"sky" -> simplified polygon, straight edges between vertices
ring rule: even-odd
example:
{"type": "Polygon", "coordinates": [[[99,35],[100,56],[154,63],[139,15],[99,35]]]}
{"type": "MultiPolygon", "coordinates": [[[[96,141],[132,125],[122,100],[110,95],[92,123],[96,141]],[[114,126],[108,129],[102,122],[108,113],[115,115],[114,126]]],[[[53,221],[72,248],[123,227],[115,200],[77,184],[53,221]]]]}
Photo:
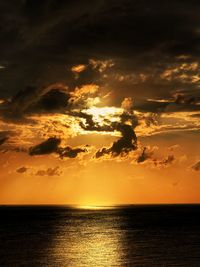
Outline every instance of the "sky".
{"type": "Polygon", "coordinates": [[[200,3],[196,0],[175,0],[171,1],[145,0],[84,0],[17,0],[9,1],[1,0],[0,5],[0,163],[1,168],[0,181],[0,204],[60,204],[99,205],[153,203],[200,203],[199,189],[200,185],[200,144],[199,140],[200,126],[200,3]]]}

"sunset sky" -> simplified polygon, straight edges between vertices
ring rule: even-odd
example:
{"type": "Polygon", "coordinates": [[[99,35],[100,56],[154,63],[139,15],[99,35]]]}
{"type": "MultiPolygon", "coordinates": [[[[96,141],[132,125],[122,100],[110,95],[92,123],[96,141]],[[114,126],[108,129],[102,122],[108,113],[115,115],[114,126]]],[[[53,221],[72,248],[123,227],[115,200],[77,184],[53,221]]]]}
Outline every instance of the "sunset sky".
{"type": "Polygon", "coordinates": [[[200,2],[196,0],[150,0],[91,0],[15,0],[13,1],[0,1],[0,160],[1,167],[0,178],[0,204],[51,204],[102,205],[140,203],[200,203],[200,197],[200,47],[200,2]]]}

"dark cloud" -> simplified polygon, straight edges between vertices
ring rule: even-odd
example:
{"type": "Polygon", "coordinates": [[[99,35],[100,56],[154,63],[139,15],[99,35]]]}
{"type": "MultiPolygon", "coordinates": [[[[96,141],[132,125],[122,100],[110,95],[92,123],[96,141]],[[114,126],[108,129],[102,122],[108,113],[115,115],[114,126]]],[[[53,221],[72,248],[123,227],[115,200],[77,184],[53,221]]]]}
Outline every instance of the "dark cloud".
{"type": "Polygon", "coordinates": [[[17,92],[10,100],[6,101],[1,105],[0,110],[0,114],[4,120],[10,121],[18,123],[34,123],[34,120],[26,117],[32,114],[43,114],[58,113],[67,114],[72,116],[86,119],[86,123],[89,125],[92,125],[92,116],[85,113],[81,112],[82,109],[87,108],[87,103],[88,99],[92,101],[93,99],[98,93],[99,86],[95,84],[88,84],[69,90],[65,84],[61,83],[57,83],[53,84],[49,84],[48,86],[43,86],[39,87],[29,86],[24,89],[17,92]]]}
{"type": "Polygon", "coordinates": [[[170,103],[166,108],[164,111],[165,112],[191,112],[200,111],[200,105],[193,104],[181,103],[183,104],[170,103]]]}
{"type": "Polygon", "coordinates": [[[120,117],[121,121],[122,124],[126,124],[126,122],[129,122],[132,126],[134,129],[139,124],[137,116],[133,113],[133,110],[132,112],[128,112],[124,111],[121,115],[120,117]]]}
{"type": "Polygon", "coordinates": [[[52,137],[37,145],[30,148],[29,151],[29,155],[33,156],[36,155],[42,155],[54,153],[58,153],[58,148],[61,142],[61,139],[54,137],[52,137]]]}
{"type": "Polygon", "coordinates": [[[66,147],[62,147],[60,146],[61,140],[60,138],[52,137],[37,145],[30,148],[29,151],[29,155],[33,156],[36,155],[41,155],[50,154],[54,153],[59,155],[62,159],[66,157],[71,158],[75,158],[77,157],[79,153],[86,152],[88,151],[84,148],[72,148],[68,146],[66,147]]]}
{"type": "Polygon", "coordinates": [[[149,127],[153,125],[158,125],[159,118],[159,114],[156,113],[152,113],[150,114],[144,118],[145,122],[147,127],[149,127]]]}
{"type": "Polygon", "coordinates": [[[195,96],[183,94],[174,94],[176,95],[171,95],[171,98],[161,99],[160,100],[154,99],[138,101],[137,100],[134,109],[140,111],[145,112],[149,112],[153,113],[149,116],[149,120],[146,121],[148,127],[149,122],[151,124],[155,120],[157,115],[162,113],[169,112],[173,112],[186,111],[184,112],[191,111],[200,111],[200,106],[199,104],[200,100],[200,96],[195,96]]]}
{"type": "Polygon", "coordinates": [[[142,152],[140,156],[139,154],[139,157],[137,159],[137,163],[141,163],[145,161],[151,157],[151,155],[147,153],[147,149],[145,146],[142,152]]]}
{"type": "Polygon", "coordinates": [[[119,123],[118,122],[115,129],[121,133],[122,137],[115,141],[110,148],[103,148],[96,153],[96,158],[100,158],[102,156],[106,154],[110,154],[114,157],[121,155],[123,156],[133,150],[136,150],[137,148],[137,139],[136,135],[132,126],[130,125],[119,123]]]}
{"type": "Polygon", "coordinates": [[[148,147],[144,147],[141,153],[136,159],[136,163],[140,164],[146,162],[144,163],[148,163],[151,167],[159,167],[157,168],[164,167],[168,167],[174,163],[175,161],[175,156],[172,154],[166,156],[162,155],[160,157],[156,156],[155,150],[156,152],[157,148],[155,147],[152,148],[148,147]]]}
{"type": "Polygon", "coordinates": [[[22,173],[20,174],[27,172],[28,168],[23,166],[23,167],[18,168],[16,171],[18,173],[22,173]]]}
{"type": "Polygon", "coordinates": [[[192,169],[196,171],[200,171],[200,161],[199,161],[193,165],[192,168],[192,169]]]}
{"type": "MultiPolygon", "coordinates": [[[[48,168],[44,170],[38,170],[38,171],[34,173],[34,175],[39,176],[59,176],[62,172],[59,167],[60,166],[57,166],[53,168],[48,168]]],[[[19,168],[15,171],[18,173],[21,174],[27,173],[26,172],[30,169],[28,168],[24,166],[19,168]]]]}
{"type": "Polygon", "coordinates": [[[2,137],[4,138],[0,138],[0,145],[4,144],[8,139],[8,137],[2,137]]]}
{"type": "Polygon", "coordinates": [[[200,118],[200,114],[199,113],[197,114],[192,114],[191,117],[198,118],[200,118]]]}
{"type": "Polygon", "coordinates": [[[70,114],[68,115],[75,117],[81,118],[85,120],[85,122],[86,123],[80,122],[80,126],[85,130],[91,130],[91,131],[96,129],[98,127],[96,123],[93,120],[93,115],[84,113],[85,112],[79,111],[72,111],[67,113],[70,114]]]}
{"type": "MultiPolygon", "coordinates": [[[[111,122],[110,120],[105,117],[103,120],[103,124],[102,122],[100,126],[98,122],[94,121],[93,116],[92,114],[88,114],[81,111],[77,112],[78,111],[71,111],[66,114],[68,114],[74,117],[76,117],[84,119],[84,122],[81,121],[79,124],[81,127],[83,129],[87,131],[108,132],[112,132],[116,130],[118,130],[120,124],[115,122],[111,122]]],[[[124,111],[120,116],[121,124],[122,125],[126,123],[128,121],[130,122],[133,128],[135,128],[138,124],[138,119],[136,115],[132,112],[133,113],[129,113],[124,111]]]]}
{"type": "Polygon", "coordinates": [[[167,167],[174,163],[175,159],[175,156],[173,155],[168,155],[167,157],[161,160],[153,159],[153,162],[156,167],[167,167]]]}
{"type": "Polygon", "coordinates": [[[96,122],[93,119],[93,115],[84,113],[83,112],[75,113],[74,112],[70,114],[72,114],[77,117],[85,119],[85,123],[81,122],[80,123],[81,128],[87,131],[113,131],[113,125],[110,121],[106,121],[106,119],[104,119],[104,125],[101,125],[101,126],[96,122]]]}
{"type": "Polygon", "coordinates": [[[200,109],[200,107],[198,103],[200,100],[200,96],[191,96],[191,94],[177,93],[175,93],[173,97],[174,97],[173,101],[168,103],[166,106],[164,111],[167,112],[185,111],[199,111],[200,109]]]}
{"type": "Polygon", "coordinates": [[[57,165],[55,168],[49,168],[45,170],[39,170],[34,174],[37,176],[60,176],[60,175],[62,172],[57,165]]]}
{"type": "Polygon", "coordinates": [[[133,110],[133,106],[131,106],[131,109],[124,106],[124,103],[122,107],[124,111],[119,117],[120,117],[120,123],[112,122],[112,120],[105,117],[101,117],[103,120],[100,126],[97,121],[95,121],[92,114],[88,114],[82,111],[76,112],[78,111],[72,111],[68,112],[69,115],[80,118],[84,119],[84,123],[82,120],[79,124],[81,127],[83,129],[87,131],[107,132],[119,131],[120,125],[125,125],[128,123],[127,122],[131,124],[133,129],[138,125],[138,119],[133,110]]]}
{"type": "Polygon", "coordinates": [[[75,158],[77,157],[79,153],[87,152],[87,150],[83,148],[74,148],[74,149],[68,146],[64,148],[59,148],[59,151],[58,152],[61,158],[65,158],[66,157],[71,158],[75,158]]]}
{"type": "Polygon", "coordinates": [[[111,151],[113,155],[119,155],[119,154],[124,152],[126,153],[132,150],[135,150],[136,148],[137,138],[132,126],[124,124],[119,124],[118,126],[117,124],[116,130],[120,131],[122,135],[122,137],[112,144],[111,151]]]}
{"type": "Polygon", "coordinates": [[[15,121],[19,121],[22,120],[23,116],[27,114],[34,113],[40,113],[56,111],[57,112],[62,110],[60,109],[66,108],[68,104],[68,101],[70,97],[67,87],[63,84],[58,83],[50,85],[41,87],[41,88],[37,87],[29,86],[22,90],[21,90],[11,98],[11,100],[6,102],[2,106],[1,112],[5,119],[11,119],[15,121]]]}
{"type": "Polygon", "coordinates": [[[166,159],[165,159],[160,163],[163,165],[168,165],[172,164],[175,160],[175,159],[174,155],[168,155],[166,159]]]}
{"type": "MultiPolygon", "coordinates": [[[[115,1],[111,0],[103,1],[99,0],[91,1],[69,1],[47,0],[42,1],[24,0],[18,0],[10,2],[3,0],[0,5],[1,34],[0,55],[0,64],[7,66],[4,71],[0,72],[1,84],[1,96],[9,96],[21,88],[25,88],[27,84],[34,84],[39,85],[59,81],[63,81],[71,87],[74,83],[74,75],[69,71],[74,64],[87,64],[89,59],[93,58],[102,59],[115,59],[117,63],[110,74],[114,73],[128,77],[133,73],[137,75],[141,73],[148,74],[149,78],[138,85],[133,79],[122,79],[115,84],[114,78],[106,80],[110,87],[115,88],[116,95],[115,102],[123,95],[132,96],[134,91],[134,98],[156,96],[163,96],[168,97],[173,87],[185,88],[186,84],[162,81],[155,77],[154,74],[167,68],[173,61],[190,60],[189,58],[176,58],[180,55],[188,54],[193,58],[199,58],[199,42],[200,38],[199,31],[200,24],[199,19],[200,4],[198,0],[186,1],[177,0],[171,1],[125,0],[115,1]]],[[[76,82],[81,84],[96,81],[100,79],[96,72],[85,71],[76,82]]],[[[197,85],[187,85],[188,90],[197,85]]]]}
{"type": "Polygon", "coordinates": [[[175,95],[175,103],[178,104],[186,104],[190,105],[195,104],[198,102],[198,101],[199,100],[194,97],[189,97],[189,98],[182,94],[179,94],[175,95]]]}
{"type": "Polygon", "coordinates": [[[143,112],[160,113],[164,112],[166,108],[170,103],[171,102],[159,102],[151,100],[150,101],[144,100],[140,101],[137,101],[135,104],[135,110],[141,111],[143,112]]]}
{"type": "Polygon", "coordinates": [[[55,88],[56,89],[51,89],[51,91],[41,97],[41,98],[38,102],[33,108],[33,109],[41,111],[52,112],[56,112],[61,111],[68,106],[68,100],[70,99],[70,95],[67,93],[55,88]]]}
{"type": "Polygon", "coordinates": [[[122,106],[124,110],[120,117],[120,122],[113,122],[108,125],[110,126],[101,126],[99,130],[112,131],[117,131],[121,133],[121,137],[116,141],[114,142],[110,148],[103,148],[96,152],[95,158],[99,158],[103,156],[103,155],[110,154],[114,157],[119,156],[119,155],[123,156],[127,154],[131,151],[137,149],[137,137],[134,130],[135,128],[138,124],[138,120],[134,113],[132,109],[132,99],[130,98],[125,98],[122,103],[122,106]]]}

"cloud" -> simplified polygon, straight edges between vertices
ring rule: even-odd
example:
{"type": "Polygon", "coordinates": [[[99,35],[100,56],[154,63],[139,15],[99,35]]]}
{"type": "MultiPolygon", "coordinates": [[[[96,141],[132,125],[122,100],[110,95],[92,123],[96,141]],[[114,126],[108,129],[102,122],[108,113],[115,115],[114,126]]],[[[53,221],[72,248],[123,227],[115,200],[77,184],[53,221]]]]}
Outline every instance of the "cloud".
{"type": "Polygon", "coordinates": [[[99,86],[95,84],[86,84],[88,85],[83,85],[83,86],[79,88],[80,87],[76,87],[72,94],[74,96],[78,98],[83,96],[85,95],[89,95],[97,93],[99,89],[99,86]]]}
{"type": "Polygon", "coordinates": [[[78,65],[76,65],[72,66],[71,70],[73,73],[75,77],[75,79],[78,79],[80,74],[81,73],[86,70],[87,66],[88,65],[80,64],[78,65]]]}
{"type": "MultiPolygon", "coordinates": [[[[1,24],[4,25],[2,32],[2,41],[0,46],[2,53],[1,65],[6,65],[6,70],[8,74],[1,77],[2,85],[1,96],[9,96],[15,91],[32,81],[38,85],[57,81],[68,81],[68,84],[73,84],[74,75],[67,73],[66,69],[70,70],[71,66],[78,66],[76,62],[83,62],[83,65],[91,59],[89,64],[99,71],[104,71],[106,67],[112,65],[109,59],[114,59],[115,65],[111,67],[113,72],[119,73],[119,77],[130,80],[131,88],[125,88],[124,84],[114,87],[118,97],[133,95],[137,97],[163,96],[168,96],[172,87],[176,86],[180,79],[172,86],[167,79],[155,78],[155,74],[160,77],[160,74],[168,70],[179,68],[183,71],[196,69],[194,63],[198,62],[199,52],[198,46],[199,40],[199,28],[200,24],[198,18],[200,7],[196,1],[187,1],[181,2],[177,0],[170,2],[165,0],[162,4],[157,0],[150,2],[146,0],[142,2],[126,0],[112,1],[88,1],[83,2],[79,0],[74,3],[70,2],[45,0],[44,2],[28,0],[9,3],[2,2],[0,12],[1,24]],[[149,77],[146,82],[142,81],[142,86],[133,86],[134,78],[139,73],[149,77]],[[142,22],[148,21],[147,25],[142,22]],[[93,44],[91,47],[91,39],[93,44]]],[[[95,75],[91,74],[87,78],[90,82],[95,81],[95,75]]],[[[109,87],[114,82],[110,80],[109,87]]]]}
{"type": "Polygon", "coordinates": [[[68,102],[70,98],[70,94],[66,92],[60,90],[56,88],[54,89],[53,89],[41,97],[41,98],[38,102],[33,108],[33,110],[34,108],[36,113],[38,108],[39,113],[44,112],[60,112],[64,110],[65,110],[68,105],[68,102]]]}
{"type": "Polygon", "coordinates": [[[155,113],[151,113],[149,114],[144,118],[146,126],[148,127],[156,125],[156,126],[159,125],[159,120],[158,122],[159,118],[159,114],[155,113]]]}
{"type": "Polygon", "coordinates": [[[14,120],[22,118],[25,114],[30,113],[40,113],[49,111],[53,110],[55,111],[67,106],[67,103],[70,97],[68,90],[66,86],[60,83],[52,84],[51,85],[37,88],[38,87],[29,86],[24,89],[20,91],[13,97],[3,105],[2,109],[2,113],[5,118],[9,118],[14,120]]]}
{"type": "Polygon", "coordinates": [[[192,167],[192,169],[196,171],[200,171],[200,161],[196,162],[192,167]]]}
{"type": "MultiPolygon", "coordinates": [[[[158,153],[158,147],[156,146],[153,147],[147,146],[142,149],[142,148],[138,149],[140,152],[140,154],[138,154],[138,151],[134,156],[133,154],[134,158],[133,163],[140,164],[144,164],[149,167],[152,168],[163,168],[171,166],[175,161],[175,156],[172,154],[166,155],[168,156],[163,155],[163,151],[162,153],[158,153]],[[141,149],[143,150],[141,152],[141,149]]],[[[173,152],[173,149],[171,148],[167,148],[172,152],[173,152]]]]}
{"type": "Polygon", "coordinates": [[[175,99],[175,103],[178,104],[190,104],[188,105],[196,104],[198,100],[194,97],[188,97],[183,94],[179,93],[178,93],[174,95],[175,99]]]}
{"type": "MultiPolygon", "coordinates": [[[[91,114],[89,114],[82,112],[78,112],[80,113],[73,113],[74,115],[80,117],[78,118],[82,118],[86,121],[82,122],[82,121],[78,124],[82,127],[81,128],[87,131],[94,131],[101,132],[106,131],[104,132],[110,131],[114,131],[113,126],[111,122],[108,123],[110,124],[99,125],[99,123],[94,121],[93,117],[95,117],[91,114]]],[[[106,122],[106,117],[105,120],[106,122]]]]}
{"type": "Polygon", "coordinates": [[[121,133],[122,137],[115,141],[110,148],[102,148],[101,150],[97,151],[95,157],[98,158],[99,158],[107,154],[111,154],[114,157],[121,155],[122,156],[128,153],[133,150],[136,150],[137,148],[137,138],[132,126],[130,125],[118,123],[115,129],[121,133]]]}
{"type": "Polygon", "coordinates": [[[73,110],[77,110],[92,106],[96,104],[100,101],[98,97],[94,96],[98,94],[99,86],[95,84],[87,84],[80,87],[77,87],[73,90],[69,91],[67,86],[61,83],[57,83],[46,86],[38,87],[29,86],[15,94],[10,100],[6,101],[1,105],[0,114],[5,121],[14,123],[18,124],[23,123],[32,124],[37,123],[33,117],[35,115],[56,114],[54,113],[65,114],[71,112],[70,116],[73,116],[73,110]]]}
{"type": "Polygon", "coordinates": [[[172,165],[175,161],[175,156],[171,154],[172,155],[169,155],[165,157],[162,159],[152,158],[149,162],[151,167],[162,168],[166,168],[172,165]]]}
{"type": "Polygon", "coordinates": [[[168,155],[166,158],[159,162],[160,165],[167,166],[172,164],[175,160],[175,159],[174,155],[168,155]]]}
{"type": "Polygon", "coordinates": [[[16,171],[18,173],[22,174],[27,172],[28,168],[23,166],[23,167],[18,168],[16,171]]]}
{"type": "Polygon", "coordinates": [[[114,64],[113,60],[103,60],[91,59],[90,58],[89,63],[92,67],[92,68],[97,70],[101,73],[105,71],[105,70],[114,66],[114,64]]]}
{"type": "Polygon", "coordinates": [[[154,155],[158,149],[158,147],[156,146],[153,147],[147,146],[143,148],[141,146],[138,150],[139,154],[137,153],[135,158],[135,162],[139,164],[142,164],[147,162],[148,160],[148,164],[150,162],[156,162],[159,160],[156,160],[156,156],[154,155]]]}
{"type": "Polygon", "coordinates": [[[142,152],[140,156],[139,154],[139,157],[137,159],[137,163],[141,163],[145,161],[150,158],[151,158],[151,155],[153,155],[147,152],[147,148],[145,146],[142,152]]]}
{"type": "Polygon", "coordinates": [[[71,158],[75,158],[77,157],[79,153],[87,152],[87,150],[83,148],[72,148],[68,146],[67,147],[61,148],[60,147],[58,153],[62,159],[66,157],[71,158]]]}
{"type": "MultiPolygon", "coordinates": [[[[117,141],[113,142],[112,146],[109,148],[105,148],[105,147],[97,151],[95,157],[99,158],[107,154],[109,154],[113,157],[119,156],[119,155],[123,156],[129,153],[129,152],[137,149],[137,137],[134,130],[138,123],[137,117],[134,115],[133,108],[133,102],[131,98],[126,98],[122,101],[121,108],[122,108],[122,112],[119,117],[120,118],[120,122],[114,122],[110,123],[110,125],[105,127],[105,128],[102,127],[104,131],[117,131],[121,133],[121,136],[117,141]]],[[[101,130],[101,126],[100,129],[101,130]]]]}
{"type": "Polygon", "coordinates": [[[133,99],[131,97],[128,97],[124,98],[124,99],[121,104],[121,108],[124,109],[125,112],[129,112],[133,110],[133,99]]]}
{"type": "Polygon", "coordinates": [[[71,69],[72,72],[76,74],[76,73],[80,73],[85,70],[87,66],[83,64],[78,64],[80,65],[74,65],[71,69]]]}
{"type": "Polygon", "coordinates": [[[29,151],[29,155],[33,156],[36,155],[42,155],[54,153],[58,153],[58,148],[61,142],[61,138],[51,137],[45,141],[37,145],[30,148],[29,151]]]}
{"type": "Polygon", "coordinates": [[[92,106],[97,103],[98,103],[99,99],[98,97],[97,99],[97,94],[99,90],[99,86],[95,84],[87,84],[80,87],[76,87],[71,93],[71,97],[70,98],[69,103],[71,106],[71,108],[83,108],[87,107],[92,106]]]}
{"type": "Polygon", "coordinates": [[[56,168],[49,168],[45,170],[39,170],[34,174],[37,176],[61,176],[59,175],[63,172],[59,169],[59,166],[54,167],[56,168]]]}
{"type": "MultiPolygon", "coordinates": [[[[4,136],[0,137],[0,144],[4,144],[9,147],[20,147],[19,151],[24,150],[38,140],[52,136],[58,136],[56,141],[46,141],[29,149],[30,155],[39,155],[55,153],[58,157],[71,158],[85,152],[84,143],[76,148],[68,146],[62,148],[60,139],[78,136],[79,140],[83,140],[81,136],[88,134],[121,136],[109,146],[102,143],[102,148],[97,152],[96,157],[100,157],[106,154],[113,157],[127,154],[131,151],[136,149],[138,137],[174,131],[198,130],[200,126],[198,116],[200,98],[199,87],[200,82],[199,61],[199,31],[200,27],[199,18],[200,6],[196,0],[186,1],[149,0],[139,1],[122,0],[116,1],[65,1],[47,0],[43,1],[25,0],[16,1],[0,1],[0,18],[2,27],[0,48],[2,52],[0,66],[6,66],[5,70],[1,71],[0,112],[4,120],[0,122],[1,129],[14,131],[16,136],[9,136],[9,143],[5,140],[4,136]],[[123,109],[121,113],[105,114],[94,113],[98,110],[93,109],[93,114],[86,113],[91,106],[100,107],[106,106],[123,109]],[[113,95],[103,98],[111,90],[113,95]],[[74,79],[78,73],[80,79],[74,79]]],[[[158,166],[167,166],[174,162],[173,156],[163,157],[154,159],[158,166]]],[[[149,149],[145,149],[138,156],[138,164],[152,160],[149,149]]]]}
{"type": "Polygon", "coordinates": [[[4,144],[8,139],[8,137],[2,137],[4,138],[0,138],[0,145],[4,144]]]}
{"type": "Polygon", "coordinates": [[[144,112],[150,112],[155,114],[155,113],[159,114],[171,112],[177,112],[184,111],[188,112],[193,111],[199,111],[200,109],[200,104],[199,106],[200,100],[200,95],[197,93],[192,94],[181,90],[177,90],[172,92],[170,98],[162,99],[148,99],[146,102],[145,100],[139,103],[136,103],[135,108],[136,110],[144,112]]]}
{"type": "MultiPolygon", "coordinates": [[[[59,167],[60,166],[56,166],[56,167],[49,168],[42,170],[43,169],[35,171],[34,172],[34,168],[33,167],[32,172],[30,172],[30,174],[38,176],[59,176],[62,172],[59,167]]],[[[19,168],[16,171],[17,173],[22,174],[27,173],[28,170],[30,170],[32,169],[24,166],[19,168]]]]}
{"type": "Polygon", "coordinates": [[[77,157],[79,153],[86,152],[88,151],[84,148],[71,148],[70,146],[62,147],[60,146],[61,142],[61,138],[51,137],[45,141],[37,145],[30,148],[29,151],[29,155],[33,156],[37,155],[41,155],[50,154],[54,153],[60,156],[60,158],[75,158],[77,157]]]}

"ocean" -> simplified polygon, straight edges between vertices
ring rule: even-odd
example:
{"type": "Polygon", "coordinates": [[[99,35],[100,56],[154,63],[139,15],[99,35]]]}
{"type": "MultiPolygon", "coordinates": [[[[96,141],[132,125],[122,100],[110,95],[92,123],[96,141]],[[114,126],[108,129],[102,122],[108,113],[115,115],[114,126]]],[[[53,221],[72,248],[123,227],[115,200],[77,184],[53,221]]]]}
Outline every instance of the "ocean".
{"type": "Polygon", "coordinates": [[[83,266],[90,267],[107,266],[151,266],[167,266],[171,267],[176,266],[200,266],[200,205],[131,205],[127,206],[97,207],[49,206],[0,206],[0,267],[16,267],[20,266],[35,267],[61,267],[68,266],[72,267],[83,266]]]}

